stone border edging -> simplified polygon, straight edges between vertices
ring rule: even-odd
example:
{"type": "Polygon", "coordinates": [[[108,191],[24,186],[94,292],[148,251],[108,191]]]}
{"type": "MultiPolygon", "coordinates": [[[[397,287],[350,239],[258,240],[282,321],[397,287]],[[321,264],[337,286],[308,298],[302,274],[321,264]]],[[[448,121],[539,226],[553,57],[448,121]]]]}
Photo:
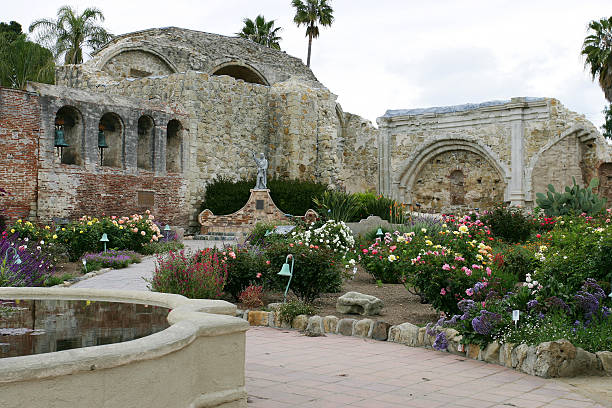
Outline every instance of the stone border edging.
{"type": "MultiPolygon", "coordinates": [[[[519,345],[510,343],[502,344],[493,341],[483,349],[473,344],[465,345],[461,344],[462,337],[456,329],[444,328],[439,330],[445,333],[448,343],[447,351],[453,354],[472,359],[500,365],[542,378],[573,377],[580,375],[612,376],[612,351],[587,352],[564,339],[542,343],[537,346],[519,345]]],[[[297,315],[291,323],[281,322],[277,311],[269,312],[263,311],[237,310],[236,316],[248,321],[251,326],[264,326],[302,331],[311,336],[323,335],[327,333],[344,335],[398,343],[413,347],[422,347],[431,348],[436,337],[428,335],[425,327],[419,327],[410,323],[391,325],[384,321],[376,321],[368,318],[359,320],[350,318],[339,319],[335,316],[316,316],[297,315]]]]}

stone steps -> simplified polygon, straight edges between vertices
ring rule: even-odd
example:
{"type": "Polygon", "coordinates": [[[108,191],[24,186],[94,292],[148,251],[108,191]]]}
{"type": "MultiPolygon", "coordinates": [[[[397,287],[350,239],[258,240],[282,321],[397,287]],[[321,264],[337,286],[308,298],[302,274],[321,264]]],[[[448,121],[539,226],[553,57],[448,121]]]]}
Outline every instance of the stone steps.
{"type": "Polygon", "coordinates": [[[195,235],[193,239],[196,240],[222,241],[225,242],[233,242],[237,241],[237,237],[235,233],[231,232],[209,232],[206,234],[201,234],[195,235]]]}

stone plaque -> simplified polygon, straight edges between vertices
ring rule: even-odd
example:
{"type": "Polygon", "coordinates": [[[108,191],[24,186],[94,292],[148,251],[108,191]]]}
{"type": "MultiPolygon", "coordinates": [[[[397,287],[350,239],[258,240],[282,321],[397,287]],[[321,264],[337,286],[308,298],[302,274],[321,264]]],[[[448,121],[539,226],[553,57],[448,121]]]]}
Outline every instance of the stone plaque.
{"type": "Polygon", "coordinates": [[[264,208],[264,200],[256,200],[256,209],[259,210],[263,210],[264,208]]]}
{"type": "Polygon", "coordinates": [[[138,206],[141,207],[145,207],[148,209],[152,209],[154,206],[154,197],[155,193],[151,191],[137,191],[137,198],[138,206]]]}
{"type": "Polygon", "coordinates": [[[293,225],[286,225],[282,226],[277,226],[274,230],[273,232],[276,234],[283,235],[285,235],[291,232],[296,227],[293,225]]]}

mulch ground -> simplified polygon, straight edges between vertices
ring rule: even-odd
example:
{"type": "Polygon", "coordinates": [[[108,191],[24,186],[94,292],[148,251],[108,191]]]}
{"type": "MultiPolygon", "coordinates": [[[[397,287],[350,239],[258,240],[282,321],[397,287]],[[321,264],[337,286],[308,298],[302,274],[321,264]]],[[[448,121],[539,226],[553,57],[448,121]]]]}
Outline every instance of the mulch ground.
{"type": "MultiPolygon", "coordinates": [[[[368,317],[377,320],[383,320],[393,325],[409,322],[415,324],[425,324],[429,322],[438,320],[438,314],[430,304],[421,304],[418,296],[410,294],[402,284],[384,284],[378,286],[372,276],[359,267],[353,279],[344,281],[342,291],[338,293],[326,293],[314,302],[318,315],[323,316],[333,315],[339,318],[365,318],[359,315],[337,313],[336,308],[337,298],[347,292],[352,291],[374,296],[382,300],[384,305],[381,315],[368,317]]],[[[282,294],[273,293],[266,296],[265,303],[282,301],[282,294]]],[[[243,305],[238,304],[238,308],[245,309],[243,305]]]]}

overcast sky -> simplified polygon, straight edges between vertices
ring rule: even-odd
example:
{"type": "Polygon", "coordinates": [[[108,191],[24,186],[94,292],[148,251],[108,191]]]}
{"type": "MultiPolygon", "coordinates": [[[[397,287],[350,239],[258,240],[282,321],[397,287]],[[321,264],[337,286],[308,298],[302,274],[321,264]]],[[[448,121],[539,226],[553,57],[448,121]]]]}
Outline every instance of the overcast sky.
{"type": "MultiPolygon", "coordinates": [[[[584,68],[580,50],[589,20],[612,16],[612,2],[608,0],[393,0],[331,0],[335,18],[333,27],[321,29],[320,37],[314,41],[311,67],[318,79],[335,94],[345,111],[361,115],[373,121],[388,109],[404,109],[480,102],[522,96],[542,96],[558,98],[565,106],[584,115],[600,128],[603,121],[602,111],[606,103],[603,93],[584,68]]],[[[65,4],[83,9],[89,6],[99,6],[106,17],[105,25],[114,35],[155,27],[175,26],[232,36],[241,29],[243,18],[262,14],[282,28],[281,49],[306,61],[307,41],[304,27],[297,28],[292,21],[294,13],[289,0],[164,0],[107,0],[103,1],[39,0],[12,1],[2,0],[0,21],[16,20],[26,29],[35,18],[54,17],[58,8],[65,4]]]]}

